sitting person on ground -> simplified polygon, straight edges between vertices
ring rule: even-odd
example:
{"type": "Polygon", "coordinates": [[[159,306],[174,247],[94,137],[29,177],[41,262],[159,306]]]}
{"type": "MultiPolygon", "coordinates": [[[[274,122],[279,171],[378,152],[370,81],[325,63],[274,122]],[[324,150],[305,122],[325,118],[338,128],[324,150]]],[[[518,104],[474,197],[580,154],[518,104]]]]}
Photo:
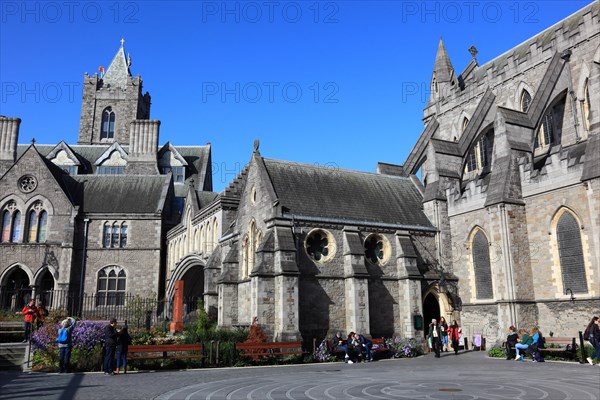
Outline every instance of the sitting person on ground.
{"type": "Polygon", "coordinates": [[[372,353],[371,351],[373,343],[369,339],[365,338],[362,334],[355,333],[354,335],[355,343],[357,344],[359,351],[359,356],[362,356],[363,352],[365,353],[365,360],[368,362],[372,361],[372,353]]]}
{"type": "Polygon", "coordinates": [[[516,355],[515,360],[522,360],[522,355],[520,354],[520,350],[524,350],[528,348],[529,346],[533,341],[533,339],[528,333],[525,329],[520,329],[519,332],[519,336],[518,341],[520,342],[515,345],[515,347],[516,355]]]}
{"type": "Polygon", "coordinates": [[[333,346],[336,351],[343,351],[345,354],[345,362],[348,363],[352,364],[353,362],[350,358],[348,345],[348,341],[343,338],[342,334],[339,330],[335,336],[333,340],[333,346]]]}
{"type": "Polygon", "coordinates": [[[507,360],[511,360],[512,358],[511,353],[512,355],[512,348],[515,347],[518,342],[518,338],[519,336],[516,329],[512,324],[508,329],[508,333],[505,344],[505,348],[507,360]]]}
{"type": "Polygon", "coordinates": [[[531,354],[534,362],[544,362],[544,359],[541,354],[540,349],[545,347],[545,342],[542,334],[538,327],[534,326],[532,329],[532,341],[526,351],[531,354]]]}

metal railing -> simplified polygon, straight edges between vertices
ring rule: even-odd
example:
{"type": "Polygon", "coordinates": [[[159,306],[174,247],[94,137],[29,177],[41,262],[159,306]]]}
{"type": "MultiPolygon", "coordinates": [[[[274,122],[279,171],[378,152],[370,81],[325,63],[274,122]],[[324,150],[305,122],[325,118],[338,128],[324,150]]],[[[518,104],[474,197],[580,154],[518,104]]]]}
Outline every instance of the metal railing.
{"type": "MultiPolygon", "coordinates": [[[[66,291],[39,291],[34,292],[30,289],[14,289],[0,288],[0,310],[14,312],[20,312],[24,306],[33,295],[37,302],[43,302],[49,312],[56,311],[61,311],[68,315],[75,316],[83,319],[104,320],[115,318],[119,321],[128,320],[130,324],[139,327],[145,326],[147,327],[166,322],[172,320],[173,310],[173,301],[142,297],[138,295],[118,293],[84,295],[80,297],[78,293],[66,291]]],[[[184,321],[196,314],[199,297],[186,297],[183,302],[184,321]]]]}

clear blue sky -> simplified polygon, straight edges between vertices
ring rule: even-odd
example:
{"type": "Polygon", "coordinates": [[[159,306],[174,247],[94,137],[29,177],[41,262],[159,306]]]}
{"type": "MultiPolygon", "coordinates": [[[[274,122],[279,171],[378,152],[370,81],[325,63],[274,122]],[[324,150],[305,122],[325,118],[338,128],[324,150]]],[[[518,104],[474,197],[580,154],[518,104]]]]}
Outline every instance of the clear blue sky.
{"type": "Polygon", "coordinates": [[[83,75],[108,66],[123,39],[132,59],[131,73],[141,75],[152,98],[151,118],[162,120],[160,143],[169,140],[176,145],[200,145],[211,141],[213,150],[214,189],[219,192],[250,159],[254,138],[260,138],[262,156],[374,172],[377,161],[402,164],[423,129],[422,117],[439,37],[443,35],[444,43],[458,75],[472,58],[467,49],[474,44],[479,51],[478,58],[480,65],[504,52],[590,3],[590,1],[428,1],[260,1],[234,2],[208,1],[173,1],[27,2],[3,0],[0,4],[0,115],[22,118],[20,143],[26,143],[34,136],[38,143],[77,142],[83,75]]]}

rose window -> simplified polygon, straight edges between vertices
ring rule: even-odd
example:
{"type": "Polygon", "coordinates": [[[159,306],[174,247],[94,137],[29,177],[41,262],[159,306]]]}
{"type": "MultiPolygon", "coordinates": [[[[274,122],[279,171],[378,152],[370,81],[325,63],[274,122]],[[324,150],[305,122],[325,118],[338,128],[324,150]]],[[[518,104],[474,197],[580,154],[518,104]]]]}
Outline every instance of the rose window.
{"type": "Polygon", "coordinates": [[[36,178],[30,175],[26,175],[19,179],[18,185],[21,191],[25,193],[29,193],[35,190],[37,186],[37,182],[36,178]]]}

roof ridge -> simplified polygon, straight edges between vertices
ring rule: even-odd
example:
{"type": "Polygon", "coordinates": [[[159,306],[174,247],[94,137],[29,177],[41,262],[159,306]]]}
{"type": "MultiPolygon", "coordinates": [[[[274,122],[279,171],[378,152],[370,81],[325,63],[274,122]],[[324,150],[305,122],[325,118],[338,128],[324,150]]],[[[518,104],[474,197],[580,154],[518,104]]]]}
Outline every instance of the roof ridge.
{"type": "MultiPolygon", "coordinates": [[[[379,174],[375,172],[372,172],[353,170],[336,166],[334,167],[332,166],[330,167],[336,171],[367,175],[379,177],[392,178],[406,180],[410,180],[410,177],[396,176],[383,174],[379,174]]],[[[301,162],[282,160],[267,158],[263,157],[263,160],[268,161],[272,161],[282,163],[293,164],[315,168],[330,168],[329,166],[325,165],[313,164],[301,162]]]]}

